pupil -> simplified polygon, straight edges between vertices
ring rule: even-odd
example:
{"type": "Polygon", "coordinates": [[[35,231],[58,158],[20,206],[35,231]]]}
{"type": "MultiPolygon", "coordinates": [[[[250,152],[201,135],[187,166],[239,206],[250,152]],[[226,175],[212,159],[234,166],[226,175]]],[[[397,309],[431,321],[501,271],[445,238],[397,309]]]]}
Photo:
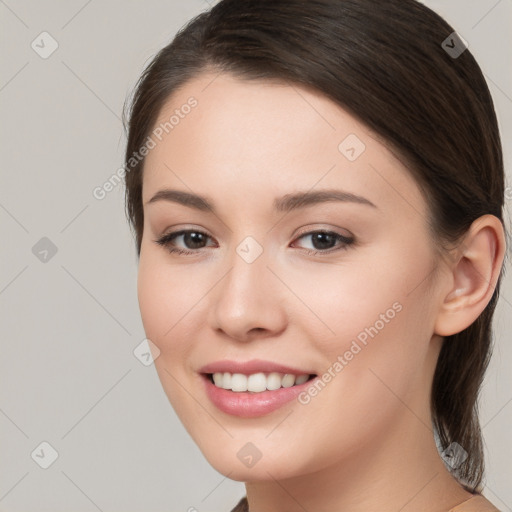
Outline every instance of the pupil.
{"type": "Polygon", "coordinates": [[[201,243],[203,237],[204,236],[200,233],[194,232],[184,233],[184,239],[186,246],[192,249],[195,248],[200,248],[202,247],[201,243]],[[195,245],[198,244],[200,245],[195,245]]]}
{"type": "Polygon", "coordinates": [[[317,249],[327,249],[332,247],[333,246],[329,243],[335,241],[335,238],[333,234],[327,233],[317,233],[313,235],[313,244],[316,250],[317,249]],[[319,247],[315,242],[315,240],[320,241],[319,247]],[[328,247],[327,248],[324,244],[327,242],[328,247]]]}

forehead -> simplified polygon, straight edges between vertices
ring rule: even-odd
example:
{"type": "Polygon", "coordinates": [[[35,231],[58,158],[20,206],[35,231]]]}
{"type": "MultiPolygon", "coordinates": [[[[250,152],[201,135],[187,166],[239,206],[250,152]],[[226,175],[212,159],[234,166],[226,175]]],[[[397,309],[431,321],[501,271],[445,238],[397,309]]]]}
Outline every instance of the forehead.
{"type": "Polygon", "coordinates": [[[145,158],[143,185],[143,200],[144,204],[159,188],[166,186],[199,191],[213,195],[233,190],[270,193],[275,196],[297,189],[304,190],[316,186],[323,187],[342,186],[357,194],[366,191],[366,196],[373,196],[375,201],[397,203],[397,194],[408,195],[408,201],[421,203],[423,198],[410,173],[395,155],[379,140],[375,134],[340,106],[316,91],[291,84],[258,80],[242,80],[229,75],[204,74],[188,82],[171,96],[163,106],[150,135],[156,144],[145,158]]]}

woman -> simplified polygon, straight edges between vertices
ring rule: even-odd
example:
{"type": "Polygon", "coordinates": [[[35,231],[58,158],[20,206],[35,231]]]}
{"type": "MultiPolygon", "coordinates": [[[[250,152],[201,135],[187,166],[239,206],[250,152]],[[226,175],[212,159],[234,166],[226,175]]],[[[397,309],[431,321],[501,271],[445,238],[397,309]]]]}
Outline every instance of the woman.
{"type": "Polygon", "coordinates": [[[498,510],[480,494],[483,476],[482,438],[475,406],[490,352],[492,315],[497,301],[505,251],[503,216],[504,176],[501,144],[492,100],[481,71],[461,37],[438,15],[414,0],[257,0],[223,0],[188,23],[152,61],[138,82],[127,119],[126,178],[127,213],[136,236],[139,259],[138,295],[142,319],[163,388],[180,419],[211,465],[229,478],[246,483],[247,494],[234,511],[443,511],[498,510]]]}

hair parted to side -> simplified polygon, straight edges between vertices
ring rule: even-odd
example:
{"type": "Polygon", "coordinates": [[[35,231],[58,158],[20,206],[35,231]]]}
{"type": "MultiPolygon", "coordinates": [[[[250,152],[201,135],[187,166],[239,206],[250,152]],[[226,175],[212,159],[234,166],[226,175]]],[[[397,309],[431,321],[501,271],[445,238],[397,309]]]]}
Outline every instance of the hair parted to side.
{"type": "MultiPolygon", "coordinates": [[[[161,49],[144,71],[135,88],[129,111],[123,115],[127,131],[126,162],[141,148],[153,128],[162,106],[178,88],[205,71],[224,72],[248,80],[260,79],[285,82],[317,90],[346,110],[376,133],[408,167],[423,191],[429,206],[432,235],[438,246],[457,242],[474,220],[485,214],[496,215],[503,223],[504,181],[503,157],[498,126],[492,99],[481,70],[468,49],[454,59],[440,45],[454,30],[444,19],[416,0],[222,0],[209,10],[197,16],[181,29],[169,45],[161,49]]],[[[431,405],[434,427],[442,449],[456,441],[468,454],[467,460],[451,472],[471,492],[481,490],[484,470],[482,437],[478,417],[478,394],[491,353],[492,318],[498,297],[503,268],[492,298],[480,317],[464,331],[445,338],[434,376],[431,405]]],[[[126,170],[126,213],[136,237],[137,253],[139,257],[143,230],[142,180],[144,164],[142,160],[126,170]]]]}

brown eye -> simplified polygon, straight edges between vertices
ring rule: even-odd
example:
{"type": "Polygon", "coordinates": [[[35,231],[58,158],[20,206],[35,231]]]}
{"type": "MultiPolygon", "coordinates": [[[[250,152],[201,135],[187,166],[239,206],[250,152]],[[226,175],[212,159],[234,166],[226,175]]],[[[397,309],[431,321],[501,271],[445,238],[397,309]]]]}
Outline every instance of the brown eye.
{"type": "Polygon", "coordinates": [[[194,230],[182,230],[169,233],[154,242],[167,248],[168,251],[172,253],[191,254],[205,247],[206,241],[211,237],[202,231],[194,230]],[[175,247],[175,240],[182,239],[182,242],[185,246],[185,248],[175,247]]]}
{"type": "Polygon", "coordinates": [[[307,251],[312,253],[331,252],[342,249],[345,249],[349,246],[354,243],[354,239],[347,237],[335,232],[319,230],[321,231],[314,231],[301,235],[297,240],[309,237],[311,241],[310,247],[306,247],[307,251]],[[337,244],[339,248],[335,248],[337,244]]]}

